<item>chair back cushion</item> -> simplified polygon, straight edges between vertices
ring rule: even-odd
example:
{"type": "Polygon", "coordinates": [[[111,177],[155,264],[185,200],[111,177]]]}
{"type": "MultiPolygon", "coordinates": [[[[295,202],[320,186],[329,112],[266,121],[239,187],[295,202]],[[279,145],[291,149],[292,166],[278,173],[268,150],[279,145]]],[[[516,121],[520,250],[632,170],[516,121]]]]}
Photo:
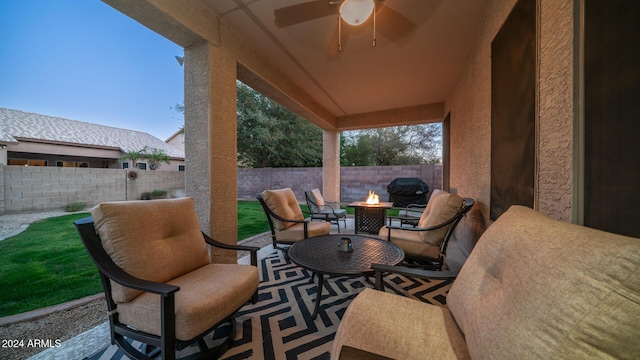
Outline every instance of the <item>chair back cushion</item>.
{"type": "MultiPolygon", "coordinates": [[[[91,210],[96,230],[106,251],[116,264],[129,274],[142,279],[160,282],[166,282],[210,263],[205,241],[202,235],[192,198],[174,199],[143,201],[106,202],[98,205],[91,210]]],[[[127,288],[112,282],[112,296],[116,303],[129,301],[143,292],[127,288]]]]}
{"type": "MultiPolygon", "coordinates": [[[[263,191],[262,196],[263,199],[268,208],[274,213],[283,218],[293,220],[304,220],[301,209],[293,191],[289,188],[283,188],[285,189],[267,190],[263,191]]],[[[288,222],[273,218],[274,224],[279,232],[280,231],[284,230],[295,224],[295,222],[288,222]]]]}
{"type": "Polygon", "coordinates": [[[316,188],[316,189],[311,190],[311,193],[313,197],[313,201],[317,206],[321,207],[325,205],[325,202],[323,197],[319,189],[316,188]]]}
{"type": "Polygon", "coordinates": [[[446,191],[438,189],[434,189],[422,214],[421,215],[421,220],[427,218],[431,211],[436,198],[441,195],[445,195],[450,194],[446,191]]]}
{"type": "MultiPolygon", "coordinates": [[[[461,208],[463,204],[463,200],[460,196],[443,191],[439,191],[434,198],[433,194],[429,201],[427,208],[431,207],[430,209],[426,209],[419,221],[418,226],[421,228],[432,227],[443,223],[453,217],[461,208]]],[[[423,241],[434,246],[440,246],[447,232],[453,224],[450,224],[434,230],[422,232],[423,241]]]]}
{"type": "Polygon", "coordinates": [[[514,359],[523,358],[535,359],[640,358],[640,325],[640,275],[640,240],[554,220],[534,210],[521,206],[512,206],[493,223],[482,235],[451,288],[447,298],[447,305],[464,334],[472,358],[514,359]]]}

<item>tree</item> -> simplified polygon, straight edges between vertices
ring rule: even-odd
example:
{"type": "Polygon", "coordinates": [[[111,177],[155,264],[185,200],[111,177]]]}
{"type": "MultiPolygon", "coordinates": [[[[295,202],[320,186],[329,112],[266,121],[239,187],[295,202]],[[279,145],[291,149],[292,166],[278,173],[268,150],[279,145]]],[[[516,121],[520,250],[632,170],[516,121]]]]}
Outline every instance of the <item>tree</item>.
{"type": "Polygon", "coordinates": [[[143,150],[143,158],[147,160],[149,165],[150,170],[156,170],[160,167],[162,162],[170,164],[170,158],[163,150],[155,148],[148,149],[146,146],[143,150]]]}
{"type": "Polygon", "coordinates": [[[143,159],[144,151],[146,150],[146,146],[145,148],[136,151],[134,150],[128,151],[126,154],[119,158],[120,163],[121,162],[130,161],[131,165],[132,169],[137,167],[137,163],[142,157],[143,159]]]}
{"type": "Polygon", "coordinates": [[[341,139],[341,166],[407,165],[418,164],[441,164],[441,124],[425,124],[427,125],[403,126],[346,132],[341,139]]]}
{"type": "Polygon", "coordinates": [[[237,82],[237,141],[239,166],[256,167],[317,167],[322,165],[322,133],[321,129],[298,116],[279,104],[267,98],[244,84],[237,82]]]}
{"type": "Polygon", "coordinates": [[[170,164],[170,158],[163,150],[155,148],[150,148],[147,146],[139,150],[135,151],[129,151],[118,160],[122,162],[127,161],[131,161],[131,168],[137,168],[137,163],[140,159],[144,159],[148,161],[150,171],[151,170],[155,170],[159,168],[163,162],[170,164]]]}
{"type": "MultiPolygon", "coordinates": [[[[184,118],[184,103],[180,104],[177,104],[170,108],[177,112],[181,114],[184,118]]],[[[179,134],[185,135],[184,134],[184,123],[179,129],[178,135],[179,134]]]]}
{"type": "MultiPolygon", "coordinates": [[[[237,147],[239,167],[315,167],[322,166],[322,130],[279,104],[262,95],[241,82],[237,81],[237,147]]],[[[441,164],[441,141],[442,134],[441,123],[362,130],[341,133],[341,166],[405,165],[422,164],[441,164]]],[[[172,108],[184,114],[184,104],[178,104],[172,108]]]]}

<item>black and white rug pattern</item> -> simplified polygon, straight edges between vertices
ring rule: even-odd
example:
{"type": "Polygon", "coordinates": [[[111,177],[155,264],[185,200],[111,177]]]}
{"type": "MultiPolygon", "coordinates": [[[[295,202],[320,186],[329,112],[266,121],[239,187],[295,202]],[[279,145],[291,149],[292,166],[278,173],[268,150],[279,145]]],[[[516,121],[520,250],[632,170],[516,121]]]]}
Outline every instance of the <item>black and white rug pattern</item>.
{"type": "MultiPolygon", "coordinates": [[[[222,359],[328,359],[333,339],[341,318],[352,299],[367,287],[373,287],[374,278],[358,277],[334,277],[326,280],[319,313],[315,320],[311,319],[316,297],[316,282],[310,283],[311,273],[290,262],[281,252],[277,251],[262,260],[259,265],[260,271],[259,301],[255,304],[246,304],[236,315],[236,336],[232,347],[223,355],[222,359]]],[[[422,281],[393,274],[384,277],[386,291],[413,298],[433,304],[444,304],[451,280],[442,280],[422,281]]],[[[114,344],[94,354],[90,360],[105,360],[126,359],[114,344]]],[[[198,348],[194,345],[176,354],[181,359],[191,359],[200,355],[198,348]]],[[[210,346],[215,346],[218,337],[222,337],[226,329],[218,329],[207,341],[210,346]]]]}

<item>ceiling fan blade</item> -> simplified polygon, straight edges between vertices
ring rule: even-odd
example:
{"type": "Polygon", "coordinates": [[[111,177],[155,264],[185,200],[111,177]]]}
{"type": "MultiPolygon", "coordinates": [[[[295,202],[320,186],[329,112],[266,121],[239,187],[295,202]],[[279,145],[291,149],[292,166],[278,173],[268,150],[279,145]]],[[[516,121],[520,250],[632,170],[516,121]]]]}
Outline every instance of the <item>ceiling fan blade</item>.
{"type": "Polygon", "coordinates": [[[388,39],[393,42],[401,40],[404,37],[412,34],[415,30],[416,26],[413,22],[403,15],[392,9],[387,6],[383,6],[376,12],[376,30],[378,31],[388,39]]]}
{"type": "Polygon", "coordinates": [[[280,8],[274,10],[275,19],[274,20],[275,25],[279,28],[286,27],[323,17],[338,14],[339,7],[331,4],[326,0],[315,0],[312,1],[280,8]]]}

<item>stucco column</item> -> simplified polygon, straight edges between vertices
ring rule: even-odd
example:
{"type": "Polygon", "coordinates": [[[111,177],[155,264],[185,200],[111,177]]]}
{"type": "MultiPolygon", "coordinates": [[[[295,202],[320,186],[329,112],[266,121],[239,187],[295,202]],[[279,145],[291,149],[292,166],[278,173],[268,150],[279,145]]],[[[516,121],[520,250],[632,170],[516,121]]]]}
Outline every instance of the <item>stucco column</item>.
{"type": "Polygon", "coordinates": [[[210,223],[210,173],[209,154],[210,150],[209,137],[209,97],[210,92],[209,57],[209,44],[204,44],[199,46],[189,48],[184,50],[184,85],[185,89],[184,100],[185,110],[184,114],[185,144],[185,189],[187,196],[194,197],[196,209],[202,230],[209,234],[211,228],[210,223]]]}
{"type": "MultiPolygon", "coordinates": [[[[237,134],[236,105],[236,85],[235,60],[222,48],[208,44],[185,49],[185,130],[186,190],[188,195],[195,198],[197,211],[203,230],[216,240],[229,244],[237,244],[237,164],[236,141],[237,134]]],[[[237,263],[236,252],[213,250],[214,262],[237,263]]]]}
{"type": "MultiPolygon", "coordinates": [[[[231,50],[223,46],[211,45],[209,49],[210,97],[209,131],[210,147],[209,153],[210,195],[210,210],[211,236],[218,241],[229,244],[237,244],[237,115],[236,111],[237,91],[236,85],[237,73],[237,61],[231,50]]],[[[233,251],[215,251],[214,255],[217,262],[237,263],[237,253],[233,251]]]]}
{"type": "Polygon", "coordinates": [[[340,131],[323,130],[323,196],[327,201],[340,202],[340,131]]]}

